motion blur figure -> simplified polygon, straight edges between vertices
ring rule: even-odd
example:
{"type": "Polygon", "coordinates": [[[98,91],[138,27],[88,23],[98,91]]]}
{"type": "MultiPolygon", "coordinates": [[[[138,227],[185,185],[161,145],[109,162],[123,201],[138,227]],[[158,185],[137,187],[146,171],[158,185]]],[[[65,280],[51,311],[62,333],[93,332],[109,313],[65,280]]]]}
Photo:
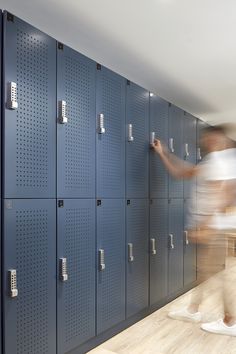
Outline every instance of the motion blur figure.
{"type": "MultiPolygon", "coordinates": [[[[202,321],[202,315],[199,311],[199,307],[202,301],[204,289],[204,281],[221,271],[222,279],[222,288],[225,317],[215,322],[201,324],[201,328],[205,331],[233,336],[236,336],[236,306],[232,293],[236,290],[229,286],[230,282],[230,275],[226,271],[222,271],[224,262],[226,255],[226,245],[225,232],[229,229],[236,232],[236,221],[234,216],[230,219],[225,212],[235,204],[236,198],[236,155],[235,142],[226,136],[226,129],[223,125],[219,126],[208,127],[203,130],[201,136],[201,148],[205,151],[205,156],[201,162],[197,165],[191,165],[179,159],[171,153],[168,150],[159,140],[156,139],[152,147],[160,157],[163,163],[171,175],[175,178],[191,179],[197,182],[197,203],[194,202],[194,195],[188,209],[188,226],[190,238],[190,242],[197,242],[198,248],[197,270],[198,280],[203,284],[193,290],[189,307],[168,313],[170,317],[174,319],[190,321],[197,323],[202,321]]],[[[193,187],[193,195],[196,190],[193,187]]]]}

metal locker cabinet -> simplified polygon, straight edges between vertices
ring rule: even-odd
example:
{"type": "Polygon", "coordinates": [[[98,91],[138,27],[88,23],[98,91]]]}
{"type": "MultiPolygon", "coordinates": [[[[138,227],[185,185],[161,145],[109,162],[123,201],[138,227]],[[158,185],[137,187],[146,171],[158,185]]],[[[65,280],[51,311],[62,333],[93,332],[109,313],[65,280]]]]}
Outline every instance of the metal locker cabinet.
{"type": "Polygon", "coordinates": [[[127,81],[126,112],[126,198],[148,198],[149,190],[149,136],[149,92],[134,83],[127,81]]]}
{"type": "Polygon", "coordinates": [[[4,176],[4,182],[3,194],[4,198],[56,198],[56,192],[56,41],[18,18],[4,11],[4,69],[4,92],[5,108],[3,112],[4,176]]]}
{"type": "Polygon", "coordinates": [[[59,198],[95,198],[95,99],[96,88],[95,84],[96,72],[96,63],[81,54],[58,42],[57,47],[57,146],[57,186],[59,198]]]}
{"type": "Polygon", "coordinates": [[[181,289],[183,286],[183,199],[170,199],[169,202],[169,234],[168,236],[169,240],[168,274],[168,291],[169,295],[170,295],[181,289]]]}
{"type": "Polygon", "coordinates": [[[40,199],[36,200],[30,199],[8,199],[4,201],[4,233],[3,237],[4,247],[4,280],[3,284],[4,298],[4,354],[20,353],[49,354],[56,354],[56,246],[56,200],[46,200],[40,199]]]}
{"type": "Polygon", "coordinates": [[[150,206],[150,304],[151,306],[166,298],[168,294],[168,199],[152,199],[150,206]]]}
{"type": "MultiPolygon", "coordinates": [[[[196,257],[197,257],[196,250],[196,243],[192,242],[190,242],[189,237],[189,222],[188,218],[190,217],[189,212],[189,210],[190,204],[194,203],[196,208],[196,198],[194,199],[188,199],[184,200],[184,286],[189,285],[195,281],[196,281],[197,274],[197,270],[196,257]]],[[[190,227],[196,230],[197,225],[194,225],[194,227],[190,227]]]]}
{"type": "Polygon", "coordinates": [[[98,270],[97,279],[97,335],[117,324],[125,319],[125,200],[119,199],[109,199],[105,200],[97,200],[97,266],[98,270]]]}
{"type": "Polygon", "coordinates": [[[126,214],[126,218],[127,262],[126,260],[127,268],[126,300],[127,312],[127,317],[129,317],[136,314],[142,310],[148,307],[149,281],[149,257],[148,253],[149,249],[148,237],[149,227],[149,199],[133,199],[131,200],[127,200],[126,214]]]}
{"type": "MultiPolygon", "coordinates": [[[[197,144],[196,140],[197,136],[196,122],[196,118],[194,117],[190,114],[185,112],[184,117],[184,131],[183,135],[184,151],[184,158],[186,162],[188,162],[193,165],[196,165],[197,144]]],[[[184,180],[184,198],[190,198],[195,197],[194,194],[196,194],[196,179],[195,177],[190,180],[184,180]]]]}
{"type": "Polygon", "coordinates": [[[97,142],[97,166],[96,173],[97,189],[96,193],[98,198],[125,198],[125,83],[125,79],[104,67],[101,67],[98,63],[97,67],[96,88],[96,106],[97,142]]]}
{"type": "Polygon", "coordinates": [[[199,162],[204,158],[205,154],[205,153],[200,145],[201,134],[202,130],[208,126],[209,125],[205,122],[199,119],[197,119],[197,162],[199,162]]]}
{"type": "MultiPolygon", "coordinates": [[[[174,153],[178,158],[183,159],[183,122],[183,110],[171,104],[170,103],[169,112],[169,141],[170,159],[171,157],[171,153],[174,153]]],[[[183,179],[176,179],[169,175],[169,198],[183,198],[183,179]]]]}
{"type": "Polygon", "coordinates": [[[58,252],[57,267],[58,271],[57,302],[58,354],[63,354],[75,348],[95,336],[95,288],[96,284],[95,279],[95,200],[83,199],[79,200],[73,199],[58,200],[57,214],[58,236],[58,252]]]}
{"type": "MultiPolygon", "coordinates": [[[[159,97],[153,94],[150,94],[150,144],[155,138],[161,140],[164,144],[168,145],[168,108],[169,104],[165,101],[159,97]]],[[[150,198],[168,198],[168,173],[162,162],[157,154],[151,149],[150,156],[150,198]]]]}

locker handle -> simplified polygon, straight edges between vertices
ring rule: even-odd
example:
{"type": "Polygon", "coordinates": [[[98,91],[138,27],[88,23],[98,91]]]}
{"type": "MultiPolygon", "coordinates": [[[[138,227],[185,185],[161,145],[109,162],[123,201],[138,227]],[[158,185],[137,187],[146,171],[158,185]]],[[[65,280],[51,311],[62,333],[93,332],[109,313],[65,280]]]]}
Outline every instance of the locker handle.
{"type": "Polygon", "coordinates": [[[61,281],[63,281],[64,282],[68,280],[67,262],[67,258],[60,258],[60,277],[61,281]]]}
{"type": "Polygon", "coordinates": [[[133,125],[132,124],[128,124],[128,140],[129,142],[133,142],[134,141],[133,132],[133,125]]]}
{"type": "Polygon", "coordinates": [[[150,135],[150,145],[153,145],[155,140],[155,137],[156,133],[155,132],[151,132],[150,135]]]}
{"type": "Polygon", "coordinates": [[[8,82],[7,85],[7,108],[13,110],[17,109],[18,108],[17,95],[17,84],[14,82],[8,82]]]}
{"type": "Polygon", "coordinates": [[[68,123],[67,112],[66,114],[67,108],[67,104],[65,100],[60,100],[58,103],[58,107],[59,115],[58,119],[60,124],[64,124],[68,123]]]}
{"type": "Polygon", "coordinates": [[[203,160],[202,159],[201,153],[201,149],[199,146],[197,149],[198,162],[199,161],[203,160]]]}
{"type": "Polygon", "coordinates": [[[128,243],[128,260],[129,262],[133,262],[134,261],[133,248],[133,244],[132,243],[128,243]]]}
{"type": "Polygon", "coordinates": [[[105,118],[103,113],[100,113],[98,116],[98,133],[101,134],[105,134],[106,131],[105,126],[105,118]]]}
{"type": "Polygon", "coordinates": [[[9,281],[9,296],[12,298],[14,298],[18,296],[17,281],[17,274],[15,269],[10,269],[9,271],[8,269],[9,281]]]}
{"type": "Polygon", "coordinates": [[[187,142],[185,145],[185,157],[189,157],[190,153],[189,155],[189,145],[187,142]]]}
{"type": "Polygon", "coordinates": [[[104,271],[105,269],[105,253],[104,249],[99,249],[99,269],[100,271],[104,271]]]}
{"type": "Polygon", "coordinates": [[[189,245],[188,232],[189,231],[184,231],[185,237],[185,244],[188,245],[189,245]]]}
{"type": "Polygon", "coordinates": [[[174,140],[175,139],[171,138],[169,140],[169,146],[171,153],[174,153],[175,149],[174,151],[174,140]]]}
{"type": "Polygon", "coordinates": [[[151,240],[150,238],[151,248],[151,253],[152,255],[156,255],[157,251],[156,250],[156,241],[153,237],[151,240]]]}
{"type": "Polygon", "coordinates": [[[174,243],[174,235],[173,234],[169,234],[170,240],[170,249],[174,249],[175,248],[174,243]]]}

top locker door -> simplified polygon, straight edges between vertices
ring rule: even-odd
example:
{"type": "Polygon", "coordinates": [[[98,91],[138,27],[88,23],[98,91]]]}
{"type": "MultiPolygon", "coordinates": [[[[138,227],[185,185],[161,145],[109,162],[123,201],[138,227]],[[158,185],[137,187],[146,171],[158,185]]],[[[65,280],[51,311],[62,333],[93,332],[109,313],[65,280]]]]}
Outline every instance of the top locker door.
{"type": "Polygon", "coordinates": [[[97,67],[96,90],[96,106],[97,128],[97,181],[97,198],[125,198],[125,79],[115,73],[104,67],[101,67],[98,63],[97,67]]]}
{"type": "Polygon", "coordinates": [[[126,146],[126,198],[148,198],[149,190],[149,136],[149,92],[134,83],[128,81],[127,84],[126,117],[126,137],[127,141],[126,146]]]}
{"type": "Polygon", "coordinates": [[[4,198],[56,198],[56,192],[56,77],[56,41],[13,15],[4,12],[4,95],[5,105],[3,119],[4,159],[4,198]]]}
{"type": "MultiPolygon", "coordinates": [[[[169,141],[170,159],[172,153],[182,160],[184,156],[183,155],[183,117],[184,113],[183,110],[171,104],[169,108],[169,141]]],[[[169,198],[183,198],[183,179],[178,180],[169,175],[169,198]]]]}
{"type": "MultiPolygon", "coordinates": [[[[164,144],[168,145],[168,103],[159,97],[154,95],[150,95],[150,143],[152,143],[155,138],[161,140],[164,144]]],[[[153,151],[151,151],[150,158],[150,198],[168,198],[168,173],[162,162],[157,154],[153,151]]]]}
{"type": "Polygon", "coordinates": [[[57,169],[58,181],[57,185],[59,198],[95,198],[95,91],[96,63],[77,52],[59,43],[58,42],[57,55],[57,97],[58,101],[57,124],[57,169]]]}

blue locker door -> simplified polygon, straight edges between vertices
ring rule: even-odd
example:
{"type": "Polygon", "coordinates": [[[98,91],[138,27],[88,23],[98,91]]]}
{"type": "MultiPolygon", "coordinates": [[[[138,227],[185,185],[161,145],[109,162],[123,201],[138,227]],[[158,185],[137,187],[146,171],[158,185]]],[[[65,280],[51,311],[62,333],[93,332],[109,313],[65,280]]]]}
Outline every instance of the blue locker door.
{"type": "MultiPolygon", "coordinates": [[[[152,138],[160,139],[165,145],[168,145],[168,103],[159,97],[151,94],[150,99],[150,141],[152,141],[152,138]]],[[[168,174],[166,169],[160,159],[158,155],[151,150],[150,157],[150,198],[168,198],[168,174]]]]}
{"type": "Polygon", "coordinates": [[[149,212],[148,213],[149,205],[149,200],[145,199],[134,199],[130,200],[127,200],[126,217],[127,243],[127,279],[126,292],[127,296],[126,300],[127,308],[127,317],[129,317],[148,307],[149,281],[149,242],[148,234],[149,230],[148,224],[149,212]]]}
{"type": "Polygon", "coordinates": [[[133,83],[128,81],[127,84],[126,113],[126,198],[148,198],[149,190],[149,149],[150,151],[149,142],[149,92],[133,83]]]}
{"type": "Polygon", "coordinates": [[[4,203],[4,307],[4,354],[20,353],[49,354],[56,354],[56,204],[55,200],[7,199],[4,203]],[[16,271],[16,285],[14,281],[14,271],[16,271]],[[12,290],[10,285],[12,279],[12,290]],[[17,296],[16,289],[19,291],[17,296]]]}
{"type": "MultiPolygon", "coordinates": [[[[185,113],[184,118],[184,132],[183,136],[184,150],[184,160],[192,165],[196,165],[197,156],[197,144],[196,140],[197,136],[196,127],[196,118],[191,115],[187,113],[185,113]]],[[[196,191],[196,179],[195,177],[190,180],[184,180],[184,198],[191,198],[195,197],[196,191]]]]}
{"type": "Polygon", "coordinates": [[[150,304],[151,306],[166,298],[168,294],[168,199],[152,199],[150,207],[150,304]]]}
{"type": "MultiPolygon", "coordinates": [[[[97,265],[98,269],[97,280],[97,333],[99,334],[117,324],[125,319],[125,201],[120,199],[112,200],[101,200],[101,205],[97,205],[97,248],[98,260],[97,265]]],[[[100,204],[100,200],[96,203],[100,204]]]]}
{"type": "Polygon", "coordinates": [[[95,200],[84,200],[68,199],[58,201],[58,257],[57,261],[58,277],[58,299],[57,303],[58,339],[58,353],[63,354],[75,348],[84,342],[95,336],[95,237],[95,200]],[[65,273],[62,272],[62,262],[66,263],[65,273]]]}
{"type": "Polygon", "coordinates": [[[169,247],[169,253],[168,276],[168,291],[169,295],[170,295],[181,289],[183,286],[183,199],[170,199],[169,202],[169,247]]]}
{"type": "Polygon", "coordinates": [[[5,106],[3,118],[4,160],[4,198],[55,198],[56,194],[56,41],[16,17],[4,12],[4,92],[5,106]],[[13,86],[12,93],[15,93],[14,82],[16,86],[16,95],[10,96],[10,86],[11,82],[13,86]]]}
{"type": "MultiPolygon", "coordinates": [[[[170,105],[169,110],[169,139],[170,159],[172,151],[178,158],[183,159],[184,155],[183,150],[183,117],[184,111],[174,105],[170,105]]],[[[178,180],[169,175],[169,198],[183,198],[183,179],[178,180]]]]}
{"type": "Polygon", "coordinates": [[[96,64],[91,60],[58,42],[57,55],[57,103],[58,107],[57,116],[57,154],[58,198],[95,198],[95,114],[95,90],[96,64]],[[61,115],[61,109],[62,101],[64,101],[65,109],[65,117],[68,119],[63,121],[61,115]]]}
{"type": "Polygon", "coordinates": [[[189,236],[190,232],[194,232],[194,230],[196,230],[197,225],[192,225],[192,220],[189,220],[190,215],[189,214],[189,208],[192,208],[192,204],[194,209],[195,207],[196,209],[196,198],[194,199],[186,199],[184,202],[184,285],[188,285],[190,284],[196,280],[197,273],[196,254],[196,243],[192,242],[189,240],[189,236]],[[191,221],[191,230],[189,226],[191,221]]]}
{"type": "Polygon", "coordinates": [[[125,194],[125,79],[111,71],[98,65],[97,67],[96,90],[96,108],[97,130],[97,198],[124,198],[125,194]]]}

